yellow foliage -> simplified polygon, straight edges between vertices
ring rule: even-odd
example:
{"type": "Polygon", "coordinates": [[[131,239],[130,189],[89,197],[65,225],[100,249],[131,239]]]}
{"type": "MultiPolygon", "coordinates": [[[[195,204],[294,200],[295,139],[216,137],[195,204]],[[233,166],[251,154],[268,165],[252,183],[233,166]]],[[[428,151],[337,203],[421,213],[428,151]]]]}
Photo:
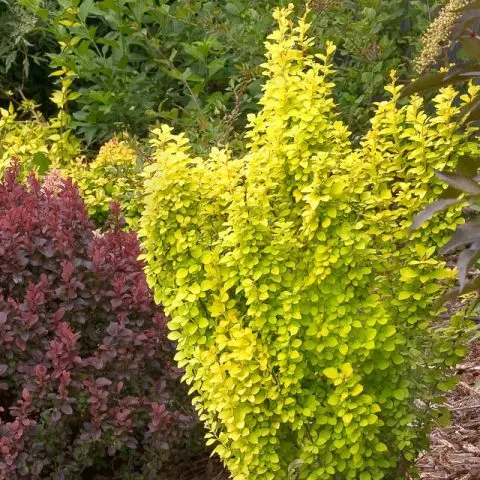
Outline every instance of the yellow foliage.
{"type": "MultiPolygon", "coordinates": [[[[472,131],[460,129],[456,119],[463,104],[470,102],[480,89],[472,85],[458,103],[456,90],[445,87],[436,97],[434,114],[428,114],[420,97],[412,97],[404,107],[398,103],[401,90],[392,74],[388,101],[379,103],[370,130],[356,149],[344,124],[338,120],[332,95],[330,59],[336,48],[328,43],[324,54],[312,54],[306,17],[293,24],[290,8],[277,10],[278,29],[268,37],[262,112],[249,118],[247,155],[234,159],[228,149],[212,149],[208,158],[192,157],[188,140],[166,126],[153,130],[153,163],[144,168],[135,150],[115,137],[103,146],[95,160],[87,164],[77,158],[80,147],[68,128],[64,104],[71,94],[69,72],[52,99],[61,108],[58,116],[47,122],[26,105],[31,114],[26,121],[12,108],[0,110],[0,173],[17,158],[24,171],[45,166],[58,168],[77,182],[91,216],[99,225],[105,221],[112,201],[119,201],[130,228],[137,228],[144,180],[146,197],[140,233],[145,245],[148,281],[170,317],[170,339],[178,341],[177,360],[193,393],[196,407],[209,432],[206,436],[237,480],[285,479],[297,468],[299,479],[390,479],[402,458],[410,463],[424,446],[434,411],[420,409],[414,401],[420,398],[427,404],[445,384],[443,377],[462,351],[460,334],[431,329],[434,302],[453,280],[454,274],[435,254],[461,220],[458,206],[431,220],[413,235],[409,230],[413,216],[445,189],[433,172],[454,167],[462,156],[479,155],[477,143],[469,140],[472,131]]],[[[53,189],[58,178],[53,176],[49,184],[53,189]]]]}
{"type": "Polygon", "coordinates": [[[17,160],[23,172],[27,172],[38,167],[42,160],[48,163],[51,167],[56,168],[69,163],[79,151],[79,142],[72,136],[70,131],[63,123],[59,121],[59,117],[53,117],[50,121],[46,121],[28,101],[24,106],[27,111],[26,118],[21,115],[21,111],[15,111],[12,104],[8,109],[0,109],[0,175],[3,175],[4,170],[12,165],[13,161],[17,160]]]}
{"type": "MultiPolygon", "coordinates": [[[[412,462],[424,445],[435,412],[414,402],[421,398],[428,406],[447,370],[457,359],[459,334],[430,328],[435,300],[453,280],[454,273],[434,255],[460,220],[458,208],[452,208],[411,235],[409,229],[413,216],[445,188],[434,175],[434,169],[452,168],[463,155],[479,155],[477,143],[457,123],[456,91],[446,87],[435,98],[435,112],[429,116],[420,97],[412,97],[406,106],[398,106],[400,88],[394,81],[386,88],[392,98],[379,104],[370,129],[358,149],[353,147],[344,124],[338,120],[332,95],[330,58],[336,47],[327,43],[325,54],[312,54],[306,17],[293,25],[290,8],[277,10],[278,29],[268,37],[262,112],[250,117],[247,155],[231,160],[229,151],[214,149],[208,158],[191,157],[188,141],[165,126],[153,131],[154,163],[145,168],[145,202],[140,232],[145,249],[146,273],[157,299],[170,316],[170,339],[178,341],[177,360],[193,393],[195,406],[209,431],[207,437],[236,480],[285,480],[297,468],[299,479],[391,479],[402,461],[412,462]]],[[[479,89],[473,86],[460,103],[469,102],[479,89]]]]}
{"type": "Polygon", "coordinates": [[[71,176],[77,183],[88,210],[89,214],[96,223],[101,225],[109,215],[112,201],[118,201],[122,207],[122,212],[131,228],[136,228],[140,214],[140,191],[142,166],[135,150],[115,137],[102,146],[95,160],[89,163],[85,163],[80,159],[64,170],[65,174],[71,176]]]}

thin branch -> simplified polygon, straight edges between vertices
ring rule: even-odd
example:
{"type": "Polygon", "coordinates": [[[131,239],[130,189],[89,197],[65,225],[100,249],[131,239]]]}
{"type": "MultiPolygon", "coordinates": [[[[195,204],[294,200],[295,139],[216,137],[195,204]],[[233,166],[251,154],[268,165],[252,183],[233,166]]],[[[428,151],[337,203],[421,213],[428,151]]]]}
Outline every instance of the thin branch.
{"type": "MultiPolygon", "coordinates": [[[[480,316],[465,316],[466,319],[480,324],[480,316]]],[[[438,317],[443,320],[450,320],[453,315],[446,313],[445,313],[438,315],[438,317]]]]}
{"type": "Polygon", "coordinates": [[[11,101],[17,105],[21,106],[21,103],[12,96],[5,90],[2,88],[0,88],[0,94],[10,101],[11,101]]]}
{"type": "Polygon", "coordinates": [[[460,386],[473,393],[480,396],[480,391],[477,390],[471,387],[467,384],[464,382],[459,382],[459,386],[460,386]]]}
{"type": "Polygon", "coordinates": [[[480,404],[477,404],[473,405],[457,407],[453,408],[448,406],[449,410],[452,411],[458,411],[470,409],[475,409],[480,408],[480,404]]]}

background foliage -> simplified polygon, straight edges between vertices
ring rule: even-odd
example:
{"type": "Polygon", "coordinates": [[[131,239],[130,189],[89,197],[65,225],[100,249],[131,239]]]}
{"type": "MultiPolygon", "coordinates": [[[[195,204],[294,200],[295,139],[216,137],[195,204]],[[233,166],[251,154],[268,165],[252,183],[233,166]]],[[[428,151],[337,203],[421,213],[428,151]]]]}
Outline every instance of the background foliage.
{"type": "Polygon", "coordinates": [[[74,116],[87,140],[101,140],[124,128],[135,134],[145,134],[149,125],[160,118],[167,119],[184,129],[201,131],[205,142],[224,138],[248,105],[248,99],[259,93],[259,84],[254,82],[255,69],[259,62],[264,32],[270,27],[272,2],[253,2],[249,0],[207,2],[195,0],[167,2],[163,1],[122,2],[62,0],[62,12],[55,18],[54,29],[63,51],[53,57],[53,66],[66,66],[74,72],[78,80],[77,87],[80,94],[74,116]]]}
{"type": "Polygon", "coordinates": [[[54,35],[49,29],[58,6],[56,0],[1,0],[0,8],[0,101],[15,99],[18,103],[26,98],[34,100],[43,106],[45,113],[50,113],[51,109],[48,103],[48,99],[54,87],[48,77],[50,71],[48,53],[56,51],[58,47],[54,35]]]}
{"type": "MultiPolygon", "coordinates": [[[[48,90],[53,88],[52,81],[45,82],[45,61],[50,57],[52,67],[70,70],[74,73],[74,89],[81,95],[70,105],[80,137],[97,146],[116,132],[127,130],[132,134],[145,135],[149,124],[166,120],[177,128],[188,133],[196,150],[205,152],[211,144],[230,142],[238,151],[244,149],[239,137],[246,120],[246,114],[256,110],[262,82],[259,65],[263,60],[264,33],[272,28],[271,9],[287,1],[224,0],[220,2],[193,0],[151,0],[114,2],[107,0],[62,0],[57,2],[32,2],[37,8],[14,7],[23,13],[18,26],[10,28],[5,45],[13,59],[34,59],[42,64],[24,72],[20,84],[38,100],[34,90],[41,76],[42,84],[49,83],[48,90]],[[19,28],[26,33],[23,43],[12,33],[19,28]],[[53,37],[58,44],[52,45],[53,37]]],[[[339,46],[334,61],[337,68],[334,79],[338,86],[336,100],[342,108],[343,118],[355,134],[365,133],[367,120],[373,111],[373,102],[384,98],[383,86],[390,69],[395,68],[401,78],[410,76],[412,60],[419,49],[419,37],[428,24],[439,2],[432,0],[356,1],[314,0],[312,27],[320,45],[329,39],[339,46]]],[[[302,0],[294,0],[297,12],[301,14],[306,3],[302,0]]],[[[51,107],[43,96],[41,111],[51,113],[51,107]]],[[[0,82],[9,85],[13,82],[0,73],[0,82]]]]}
{"type": "Polygon", "coordinates": [[[311,3],[316,14],[312,23],[312,32],[319,46],[329,39],[338,47],[333,62],[336,70],[332,78],[336,85],[334,97],[341,110],[342,118],[354,134],[360,135],[366,132],[369,119],[374,113],[376,101],[385,99],[384,85],[388,82],[389,71],[395,69],[400,80],[404,80],[412,75],[412,63],[420,48],[420,37],[431,21],[441,1],[419,0],[414,1],[396,0],[391,1],[377,0],[348,0],[344,1],[328,0],[317,0],[311,3]]]}

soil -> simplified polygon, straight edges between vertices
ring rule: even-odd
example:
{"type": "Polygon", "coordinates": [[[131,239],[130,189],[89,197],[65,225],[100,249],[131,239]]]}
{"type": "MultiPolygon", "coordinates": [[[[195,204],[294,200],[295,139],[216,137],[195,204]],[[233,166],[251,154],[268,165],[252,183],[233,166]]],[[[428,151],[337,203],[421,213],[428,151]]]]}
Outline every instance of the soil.
{"type": "Polygon", "coordinates": [[[181,475],[178,480],[229,480],[229,476],[224,468],[218,458],[214,457],[214,458],[207,457],[202,459],[195,465],[190,465],[190,468],[181,475]]]}
{"type": "Polygon", "coordinates": [[[426,454],[420,457],[417,463],[420,469],[421,480],[480,480],[480,341],[472,346],[469,356],[457,367],[457,373],[461,379],[455,390],[448,395],[447,406],[451,410],[452,421],[449,426],[435,429],[431,435],[431,448],[426,454]]]}

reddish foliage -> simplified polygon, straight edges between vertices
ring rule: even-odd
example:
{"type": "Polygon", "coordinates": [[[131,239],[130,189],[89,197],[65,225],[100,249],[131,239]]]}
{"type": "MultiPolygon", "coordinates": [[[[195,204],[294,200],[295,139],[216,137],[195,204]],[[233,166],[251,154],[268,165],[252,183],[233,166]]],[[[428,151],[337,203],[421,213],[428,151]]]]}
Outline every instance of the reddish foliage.
{"type": "Polygon", "coordinates": [[[95,236],[83,203],[71,181],[59,183],[54,191],[43,187],[32,177],[27,186],[19,184],[15,170],[9,170],[0,186],[0,479],[35,478],[70,479],[81,478],[90,467],[109,469],[119,477],[127,472],[138,472],[139,478],[166,478],[165,462],[179,461],[182,451],[193,451],[191,442],[198,438],[196,421],[187,408],[188,401],[172,358],[173,346],[165,337],[165,316],[154,303],[138,258],[140,251],[136,235],[115,230],[95,236]]]}

